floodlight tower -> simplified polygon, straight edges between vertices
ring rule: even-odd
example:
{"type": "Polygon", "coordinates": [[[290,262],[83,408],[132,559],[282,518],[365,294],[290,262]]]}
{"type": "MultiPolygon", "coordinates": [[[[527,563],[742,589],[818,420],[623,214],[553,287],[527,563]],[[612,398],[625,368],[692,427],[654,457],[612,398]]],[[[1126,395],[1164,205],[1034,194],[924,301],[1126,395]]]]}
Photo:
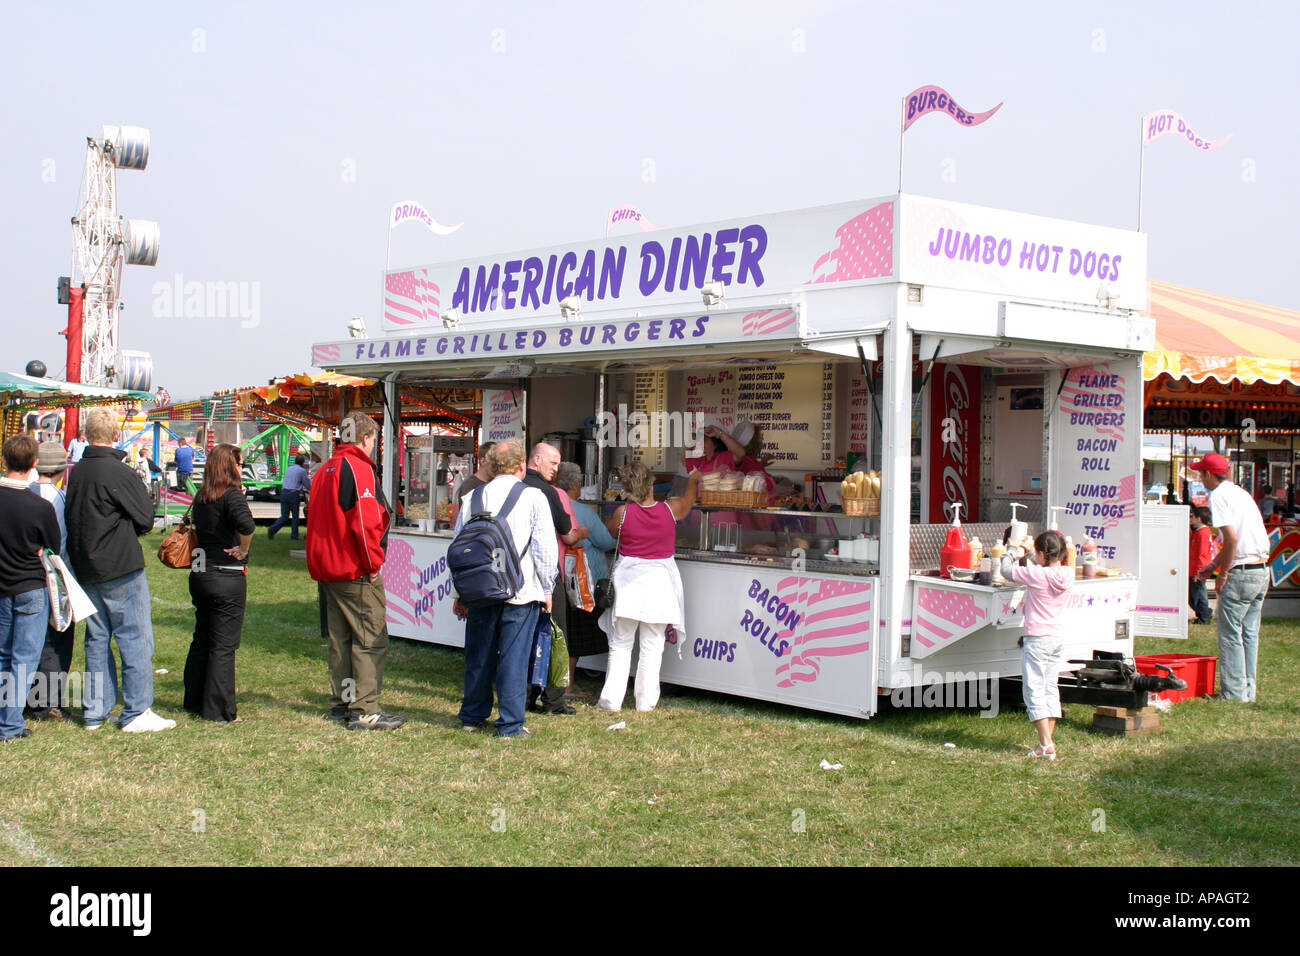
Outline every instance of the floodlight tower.
{"type": "Polygon", "coordinates": [[[79,208],[73,219],[75,270],[67,298],[74,301],[76,289],[81,291],[79,315],[73,315],[76,302],[70,301],[68,380],[97,385],[121,387],[117,362],[122,268],[124,264],[156,265],[159,249],[159,229],[156,222],[141,220],[122,220],[118,213],[116,173],[119,169],[144,170],[149,158],[149,132],[145,128],[129,126],[102,126],[97,137],[88,137],[79,208]]]}

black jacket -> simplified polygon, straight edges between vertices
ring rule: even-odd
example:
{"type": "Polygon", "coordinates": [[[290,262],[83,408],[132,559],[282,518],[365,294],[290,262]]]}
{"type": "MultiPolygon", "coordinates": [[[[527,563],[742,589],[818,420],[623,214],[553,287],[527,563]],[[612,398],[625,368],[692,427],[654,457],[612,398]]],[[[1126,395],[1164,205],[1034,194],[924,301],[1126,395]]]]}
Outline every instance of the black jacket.
{"type": "Polygon", "coordinates": [[[152,497],[136,472],[122,462],[126,452],[106,446],[92,445],[87,447],[81,460],[72,470],[67,482],[65,515],[68,551],[77,580],[87,583],[104,582],[144,568],[144,558],[137,536],[151,531],[154,521],[154,507],[152,497]]]}

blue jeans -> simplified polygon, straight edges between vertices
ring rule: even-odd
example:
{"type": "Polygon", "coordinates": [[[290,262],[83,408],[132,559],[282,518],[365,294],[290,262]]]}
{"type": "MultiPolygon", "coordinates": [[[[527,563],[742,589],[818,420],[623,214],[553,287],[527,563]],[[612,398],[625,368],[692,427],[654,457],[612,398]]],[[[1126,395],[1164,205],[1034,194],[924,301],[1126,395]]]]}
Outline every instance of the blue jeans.
{"type": "Polygon", "coordinates": [[[299,506],[301,498],[301,492],[296,490],[282,491],[280,497],[280,518],[270,526],[268,533],[272,536],[287,524],[291,525],[291,539],[297,539],[299,535],[299,506]]]}
{"type": "Polygon", "coordinates": [[[484,722],[491,713],[493,698],[492,689],[495,678],[499,715],[495,725],[500,736],[515,736],[523,727],[526,713],[527,673],[535,633],[542,605],[534,602],[522,605],[504,603],[469,609],[466,630],[465,655],[465,694],[458,718],[465,726],[476,726],[484,722]]]}
{"type": "Polygon", "coordinates": [[[1269,569],[1261,568],[1252,570],[1231,569],[1219,590],[1217,624],[1219,655],[1220,692],[1225,698],[1248,702],[1254,701],[1256,694],[1256,666],[1260,620],[1263,602],[1268,590],[1269,569]]]}
{"type": "Polygon", "coordinates": [[[119,722],[124,725],[151,707],[153,701],[152,656],[154,646],[149,589],[144,569],[106,581],[82,585],[98,612],[87,619],[85,650],[87,684],[83,694],[84,720],[87,725],[98,725],[106,719],[116,702],[117,688],[116,664],[110,645],[110,638],[116,641],[121,663],[123,707],[119,722]]]}
{"type": "Polygon", "coordinates": [[[0,739],[9,739],[20,735],[25,727],[23,712],[29,688],[37,673],[49,618],[49,599],[46,589],[36,589],[0,598],[0,739]]]}

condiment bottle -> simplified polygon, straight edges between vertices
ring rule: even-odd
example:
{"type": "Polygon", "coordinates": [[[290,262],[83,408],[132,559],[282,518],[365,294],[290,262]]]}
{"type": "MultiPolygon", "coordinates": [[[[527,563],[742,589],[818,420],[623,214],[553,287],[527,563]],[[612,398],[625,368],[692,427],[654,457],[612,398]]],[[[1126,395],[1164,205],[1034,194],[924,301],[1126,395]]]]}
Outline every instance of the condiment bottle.
{"type": "Polygon", "coordinates": [[[969,540],[970,556],[969,568],[979,568],[982,552],[982,545],[978,537],[978,535],[969,540]]]}
{"type": "Polygon", "coordinates": [[[1004,579],[1001,572],[1001,562],[1006,553],[1006,548],[1000,543],[995,542],[991,550],[991,576],[990,583],[994,585],[1003,583],[1004,579]]]}
{"type": "Polygon", "coordinates": [[[992,582],[992,561],[989,555],[983,554],[980,559],[979,564],[979,571],[977,577],[977,583],[983,586],[989,586],[992,582]]]}
{"type": "Polygon", "coordinates": [[[961,502],[952,502],[953,521],[940,552],[940,571],[941,577],[946,578],[950,577],[948,571],[949,567],[966,568],[971,567],[969,543],[961,529],[959,514],[961,506],[961,502]]]}
{"type": "Polygon", "coordinates": [[[1088,578],[1095,577],[1098,569],[1098,551],[1096,542],[1089,538],[1085,538],[1082,548],[1083,577],[1088,578]]]}
{"type": "Polygon", "coordinates": [[[1018,518],[1018,509],[1025,507],[1024,503],[1011,503],[1010,506],[1012,516],[1010,524],[1010,535],[1008,539],[1013,546],[1018,546],[1021,541],[1027,534],[1028,528],[1026,523],[1018,518]]]}
{"type": "Polygon", "coordinates": [[[1076,569],[1077,565],[1076,561],[1077,555],[1076,548],[1073,542],[1072,537],[1067,535],[1065,539],[1066,541],[1066,559],[1065,564],[1072,569],[1076,569]]]}

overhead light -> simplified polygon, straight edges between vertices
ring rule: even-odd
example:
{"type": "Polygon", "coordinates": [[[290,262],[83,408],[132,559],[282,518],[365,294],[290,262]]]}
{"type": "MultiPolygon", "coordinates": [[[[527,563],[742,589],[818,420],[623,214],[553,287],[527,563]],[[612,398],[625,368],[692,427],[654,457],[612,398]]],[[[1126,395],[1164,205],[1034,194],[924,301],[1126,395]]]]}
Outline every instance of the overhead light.
{"type": "Polygon", "coordinates": [[[581,302],[578,296],[571,295],[559,301],[562,318],[566,320],[574,319],[580,317],[581,311],[581,302]]]}
{"type": "Polygon", "coordinates": [[[1097,299],[1098,304],[1109,311],[1112,307],[1114,301],[1119,297],[1117,292],[1111,287],[1103,283],[1098,286],[1097,299]]]}
{"type": "Polygon", "coordinates": [[[714,280],[703,284],[701,292],[704,305],[708,307],[724,300],[725,294],[725,285],[720,281],[714,280]]]}
{"type": "Polygon", "coordinates": [[[461,316],[459,310],[453,307],[445,311],[442,315],[443,328],[452,329],[460,328],[461,316]]]}
{"type": "Polygon", "coordinates": [[[368,338],[364,318],[360,316],[356,316],[348,323],[347,328],[351,338],[368,338]]]}

